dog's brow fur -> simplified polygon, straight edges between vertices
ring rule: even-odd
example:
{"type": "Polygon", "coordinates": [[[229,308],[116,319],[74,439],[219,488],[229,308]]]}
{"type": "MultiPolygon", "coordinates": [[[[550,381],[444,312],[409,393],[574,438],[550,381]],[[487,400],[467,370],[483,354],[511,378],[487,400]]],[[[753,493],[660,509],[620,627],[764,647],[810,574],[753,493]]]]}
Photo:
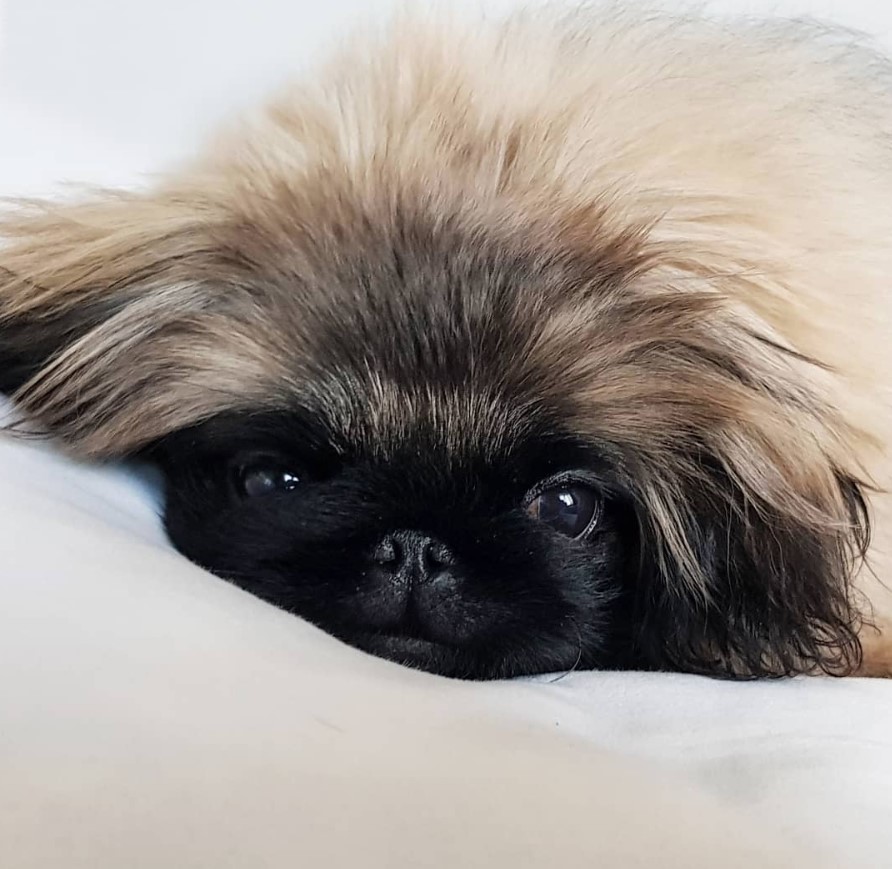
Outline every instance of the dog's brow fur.
{"type": "Polygon", "coordinates": [[[355,42],[311,84],[290,90],[218,141],[208,155],[144,194],[99,192],[88,201],[68,204],[23,203],[0,221],[0,388],[16,389],[16,401],[75,453],[97,458],[131,454],[165,436],[227,411],[285,408],[298,401],[339,424],[346,438],[384,452],[422,423],[454,451],[470,441],[495,451],[498,438],[513,439],[542,406],[578,436],[613,451],[632,479],[663,575],[675,578],[666,595],[684,597],[691,612],[715,606],[716,584],[705,561],[716,544],[699,511],[716,511],[748,569],[773,575],[760,617],[798,606],[802,620],[763,654],[733,635],[748,614],[723,637],[671,637],[677,664],[691,669],[715,652],[732,672],[851,668],[858,661],[857,614],[850,584],[866,548],[865,483],[888,487],[892,408],[885,380],[890,369],[888,276],[892,271],[892,103],[888,63],[851,36],[808,24],[724,23],[610,7],[559,15],[552,11],[519,13],[503,22],[399,16],[382,35],[355,42]]]}

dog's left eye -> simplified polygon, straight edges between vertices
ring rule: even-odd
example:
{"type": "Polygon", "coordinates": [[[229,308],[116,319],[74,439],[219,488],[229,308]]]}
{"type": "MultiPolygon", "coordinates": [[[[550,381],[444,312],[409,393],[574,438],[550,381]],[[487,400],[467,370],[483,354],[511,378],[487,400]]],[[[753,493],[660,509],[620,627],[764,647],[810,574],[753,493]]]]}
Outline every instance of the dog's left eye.
{"type": "Polygon", "coordinates": [[[280,492],[290,492],[300,485],[301,479],[297,472],[282,465],[263,461],[243,465],[239,468],[237,476],[238,488],[243,497],[253,498],[280,492]]]}
{"type": "Polygon", "coordinates": [[[598,492],[591,487],[583,484],[568,481],[536,490],[528,497],[525,507],[528,516],[551,527],[557,532],[572,538],[580,538],[592,531],[596,524],[601,512],[602,500],[598,492]]]}

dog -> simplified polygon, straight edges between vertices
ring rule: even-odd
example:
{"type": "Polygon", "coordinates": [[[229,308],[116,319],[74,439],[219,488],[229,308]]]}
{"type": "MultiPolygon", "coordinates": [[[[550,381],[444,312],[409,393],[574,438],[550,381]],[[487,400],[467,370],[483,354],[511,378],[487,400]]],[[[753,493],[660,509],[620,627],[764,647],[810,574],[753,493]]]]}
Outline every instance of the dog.
{"type": "Polygon", "coordinates": [[[520,11],[501,19],[409,12],[353,39],[310,79],[281,91],[147,191],[101,191],[74,201],[19,203],[0,217],[0,384],[29,418],[73,455],[95,460],[136,459],[157,463],[166,481],[165,525],[173,546],[199,566],[373,654],[444,676],[485,679],[580,668],[644,668],[743,678],[809,673],[888,675],[892,672],[890,464],[892,433],[892,64],[862,38],[814,23],[723,19],[605,5],[520,11]]]}

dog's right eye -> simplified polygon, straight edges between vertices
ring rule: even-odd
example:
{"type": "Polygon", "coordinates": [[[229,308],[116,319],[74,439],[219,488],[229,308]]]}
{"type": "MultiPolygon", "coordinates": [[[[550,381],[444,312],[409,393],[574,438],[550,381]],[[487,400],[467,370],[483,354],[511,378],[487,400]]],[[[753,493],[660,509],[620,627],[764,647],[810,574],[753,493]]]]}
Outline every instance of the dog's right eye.
{"type": "Polygon", "coordinates": [[[238,469],[237,476],[238,489],[241,495],[246,498],[254,498],[276,493],[291,492],[301,484],[301,477],[295,470],[268,460],[244,464],[238,469]]]}

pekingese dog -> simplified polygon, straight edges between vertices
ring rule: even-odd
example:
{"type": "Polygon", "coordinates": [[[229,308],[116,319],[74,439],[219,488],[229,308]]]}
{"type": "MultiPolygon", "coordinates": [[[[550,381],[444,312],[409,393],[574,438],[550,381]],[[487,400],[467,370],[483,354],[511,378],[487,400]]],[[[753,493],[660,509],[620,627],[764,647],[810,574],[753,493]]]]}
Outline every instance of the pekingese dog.
{"type": "Polygon", "coordinates": [[[520,12],[501,20],[406,14],[351,44],[311,82],[284,93],[149,192],[100,192],[86,202],[22,204],[4,213],[0,231],[0,388],[70,452],[97,460],[136,456],[159,463],[167,482],[166,528],[173,543],[191,561],[371,653],[445,675],[485,679],[573,668],[635,667],[743,677],[807,672],[888,674],[892,668],[892,596],[887,592],[892,538],[889,494],[892,420],[892,64],[856,37],[811,23],[731,21],[605,6],[520,12]]]}

